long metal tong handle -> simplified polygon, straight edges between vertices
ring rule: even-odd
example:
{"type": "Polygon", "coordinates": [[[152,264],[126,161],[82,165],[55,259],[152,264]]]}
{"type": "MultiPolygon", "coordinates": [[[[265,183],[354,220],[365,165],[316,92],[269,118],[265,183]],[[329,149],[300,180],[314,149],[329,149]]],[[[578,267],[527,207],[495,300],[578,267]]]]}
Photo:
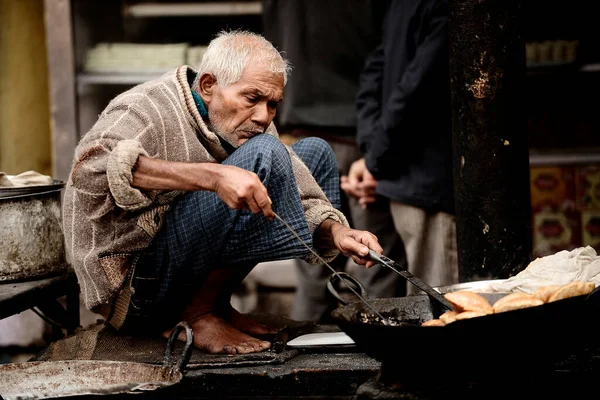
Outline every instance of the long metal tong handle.
{"type": "Polygon", "coordinates": [[[419,278],[418,278],[405,269],[400,270],[392,266],[392,264],[398,265],[394,261],[370,249],[369,253],[369,257],[373,260],[382,264],[417,286],[432,298],[441,304],[445,308],[449,310],[454,310],[453,305],[440,293],[419,278]]]}
{"type": "Polygon", "coordinates": [[[345,284],[359,299],[379,317],[384,325],[391,325],[390,321],[379,313],[367,300],[345,281],[345,279],[332,267],[328,263],[324,261],[322,257],[307,244],[305,242],[286,221],[283,220],[278,214],[274,212],[275,217],[284,224],[287,228],[303,245],[325,265],[337,276],[339,280],[345,284]]]}

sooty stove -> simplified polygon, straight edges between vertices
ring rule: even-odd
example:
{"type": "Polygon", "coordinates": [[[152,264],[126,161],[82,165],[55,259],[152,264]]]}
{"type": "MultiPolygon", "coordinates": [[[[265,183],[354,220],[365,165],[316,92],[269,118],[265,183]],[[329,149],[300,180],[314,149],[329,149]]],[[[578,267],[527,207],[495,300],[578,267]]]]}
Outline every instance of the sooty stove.
{"type": "MultiPolygon", "coordinates": [[[[412,368],[413,364],[409,361],[402,363],[382,363],[377,375],[370,378],[358,387],[352,400],[379,400],[398,399],[421,400],[463,399],[577,399],[588,398],[596,386],[600,373],[600,349],[590,349],[569,356],[560,361],[543,366],[539,364],[536,369],[518,368],[522,360],[513,359],[514,369],[507,368],[503,371],[487,367],[483,353],[480,368],[484,372],[474,379],[469,376],[461,376],[460,361],[457,359],[457,370],[447,374],[434,368],[427,370],[426,363],[420,362],[418,368],[412,368]],[[486,370],[490,371],[489,375],[484,374],[486,370]]],[[[434,365],[438,360],[430,360],[434,365]]]]}

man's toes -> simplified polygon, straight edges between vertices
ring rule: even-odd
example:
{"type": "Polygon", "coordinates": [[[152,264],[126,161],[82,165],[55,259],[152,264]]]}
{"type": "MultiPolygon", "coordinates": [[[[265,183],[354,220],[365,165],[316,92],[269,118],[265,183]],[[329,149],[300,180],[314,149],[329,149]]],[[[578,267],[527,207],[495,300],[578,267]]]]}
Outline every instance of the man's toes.
{"type": "MultiPolygon", "coordinates": [[[[225,345],[222,350],[224,353],[229,354],[238,354],[237,348],[235,346],[231,345],[225,345]]],[[[219,351],[214,352],[217,353],[221,351],[219,351]]]]}
{"type": "Polygon", "coordinates": [[[247,354],[259,351],[253,347],[250,343],[244,342],[245,343],[240,343],[240,344],[236,346],[236,348],[239,354],[247,354]]]}
{"type": "Polygon", "coordinates": [[[260,341],[259,344],[260,349],[262,350],[269,349],[271,346],[271,342],[267,341],[260,341]]]}
{"type": "Polygon", "coordinates": [[[262,341],[257,340],[249,342],[248,341],[248,345],[251,346],[254,352],[260,352],[271,347],[271,343],[267,341],[262,341]]]}
{"type": "Polygon", "coordinates": [[[260,352],[264,350],[269,348],[271,346],[270,342],[265,341],[251,340],[253,341],[249,341],[241,343],[238,347],[238,351],[241,353],[248,354],[246,353],[260,352]]]}
{"type": "Polygon", "coordinates": [[[258,352],[262,351],[271,347],[271,343],[268,341],[264,341],[256,340],[258,341],[253,341],[251,342],[254,349],[258,352]]]}

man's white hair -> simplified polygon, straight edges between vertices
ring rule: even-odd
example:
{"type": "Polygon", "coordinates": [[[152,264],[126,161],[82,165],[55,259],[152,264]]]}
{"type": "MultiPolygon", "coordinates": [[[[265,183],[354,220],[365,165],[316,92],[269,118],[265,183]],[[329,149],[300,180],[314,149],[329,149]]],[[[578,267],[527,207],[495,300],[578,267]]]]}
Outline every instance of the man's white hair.
{"type": "Polygon", "coordinates": [[[221,31],[209,44],[198,69],[198,74],[191,88],[197,91],[200,77],[206,73],[212,73],[221,87],[225,87],[238,81],[241,77],[243,71],[250,60],[265,63],[270,72],[283,74],[284,86],[291,71],[291,65],[269,41],[259,34],[242,30],[234,30],[232,31],[221,31]]]}

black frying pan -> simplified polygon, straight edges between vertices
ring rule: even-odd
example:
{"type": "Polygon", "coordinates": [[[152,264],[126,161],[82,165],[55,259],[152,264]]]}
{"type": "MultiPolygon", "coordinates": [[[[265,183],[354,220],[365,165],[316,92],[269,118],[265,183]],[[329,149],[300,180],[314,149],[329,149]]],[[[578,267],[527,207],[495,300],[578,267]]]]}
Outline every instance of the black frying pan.
{"type": "MultiPolygon", "coordinates": [[[[598,287],[589,295],[574,297],[539,306],[453,322],[445,327],[420,327],[421,322],[438,317],[444,310],[437,309],[426,294],[395,298],[368,299],[369,303],[384,317],[399,322],[398,326],[387,326],[380,323],[372,316],[373,312],[361,302],[348,303],[337,308],[331,314],[337,325],[354,340],[359,348],[380,361],[400,367],[408,365],[418,370],[419,365],[430,370],[436,368],[448,373],[490,374],[495,370],[512,371],[539,368],[573,353],[597,346],[600,315],[600,292],[598,287]]],[[[480,293],[492,304],[505,294],[480,293]]],[[[328,285],[329,291],[344,304],[344,298],[332,292],[333,285],[328,285]]]]}

